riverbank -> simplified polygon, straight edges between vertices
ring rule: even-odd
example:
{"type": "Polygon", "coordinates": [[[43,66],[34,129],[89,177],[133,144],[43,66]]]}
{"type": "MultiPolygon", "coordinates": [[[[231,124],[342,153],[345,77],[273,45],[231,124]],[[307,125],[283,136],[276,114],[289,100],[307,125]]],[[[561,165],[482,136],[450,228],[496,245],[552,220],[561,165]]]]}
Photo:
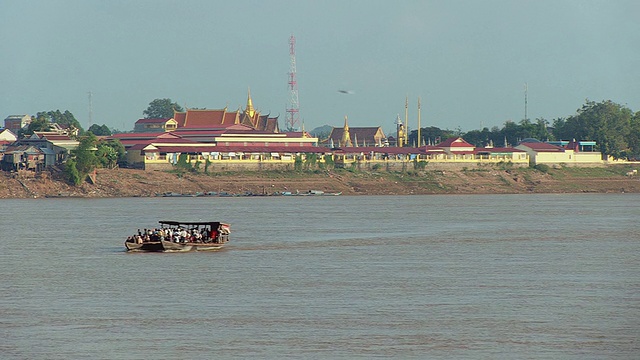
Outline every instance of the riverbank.
{"type": "Polygon", "coordinates": [[[71,186],[62,179],[60,173],[43,172],[38,174],[27,172],[0,175],[0,198],[82,197],[87,198],[122,197],[149,197],[165,193],[190,194],[209,192],[236,194],[272,194],[276,192],[317,190],[335,193],[340,192],[344,195],[400,195],[423,194],[500,194],[523,193],[640,193],[640,177],[625,175],[629,170],[640,167],[636,164],[591,168],[552,168],[539,170],[531,168],[497,168],[492,167],[451,171],[440,171],[432,170],[400,172],[354,172],[343,170],[304,172],[242,172],[209,174],[158,172],[149,172],[131,169],[97,169],[94,183],[86,182],[77,187],[71,186]]]}

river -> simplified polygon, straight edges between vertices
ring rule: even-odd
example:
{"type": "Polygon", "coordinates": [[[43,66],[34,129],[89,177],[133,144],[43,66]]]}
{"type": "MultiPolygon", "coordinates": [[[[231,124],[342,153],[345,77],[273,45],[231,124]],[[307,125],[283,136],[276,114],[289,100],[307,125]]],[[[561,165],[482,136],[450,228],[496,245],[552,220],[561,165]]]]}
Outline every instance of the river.
{"type": "Polygon", "coordinates": [[[307,197],[68,199],[0,200],[0,240],[0,352],[2,359],[170,359],[281,358],[524,359],[636,359],[640,357],[640,194],[519,195],[343,196],[307,197]],[[231,240],[226,249],[211,253],[144,254],[124,252],[123,240],[139,228],[155,227],[158,220],[211,220],[231,223],[231,240]]]}

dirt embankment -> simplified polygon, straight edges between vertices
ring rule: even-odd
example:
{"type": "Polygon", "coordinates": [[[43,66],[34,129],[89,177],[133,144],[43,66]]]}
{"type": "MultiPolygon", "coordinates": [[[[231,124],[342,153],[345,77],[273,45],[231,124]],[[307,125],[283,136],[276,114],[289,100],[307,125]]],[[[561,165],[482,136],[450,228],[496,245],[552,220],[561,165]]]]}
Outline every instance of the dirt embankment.
{"type": "Polygon", "coordinates": [[[164,172],[148,172],[130,169],[100,169],[96,172],[95,183],[86,182],[77,187],[68,185],[59,173],[46,172],[35,174],[28,172],[10,174],[0,173],[0,198],[83,197],[147,197],[169,192],[185,194],[194,194],[198,192],[226,192],[232,194],[271,194],[275,192],[319,190],[327,192],[340,192],[344,195],[390,195],[435,194],[534,193],[575,193],[584,192],[607,193],[640,193],[640,178],[636,176],[625,176],[626,168],[611,168],[587,169],[553,169],[543,172],[532,169],[505,169],[491,168],[478,170],[440,171],[431,170],[402,173],[379,173],[340,171],[320,171],[312,173],[262,172],[244,172],[229,174],[179,174],[164,172]]]}

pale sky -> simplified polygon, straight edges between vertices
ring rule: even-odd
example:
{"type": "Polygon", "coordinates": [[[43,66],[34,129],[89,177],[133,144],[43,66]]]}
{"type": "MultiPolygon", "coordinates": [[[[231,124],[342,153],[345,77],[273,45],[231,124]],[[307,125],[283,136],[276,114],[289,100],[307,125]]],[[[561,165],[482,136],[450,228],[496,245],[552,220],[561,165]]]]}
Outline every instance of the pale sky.
{"type": "Polygon", "coordinates": [[[524,83],[528,83],[528,119],[572,116],[588,99],[596,101],[611,100],[640,112],[640,1],[634,0],[441,0],[286,1],[134,0],[0,0],[0,117],[54,110],[70,110],[85,128],[89,126],[90,92],[93,123],[128,131],[154,98],[169,98],[185,107],[220,109],[227,106],[232,110],[245,105],[249,86],[255,108],[263,113],[280,114],[280,128],[284,128],[290,92],[287,83],[290,66],[289,36],[296,36],[296,63],[301,118],[307,131],[321,125],[342,126],[347,115],[351,126],[382,126],[387,133],[399,113],[404,120],[405,96],[409,97],[409,128],[417,128],[417,97],[422,98],[421,125],[463,131],[503,125],[506,120],[519,121],[524,118],[524,83]],[[351,90],[352,94],[341,94],[337,90],[351,90]]]}

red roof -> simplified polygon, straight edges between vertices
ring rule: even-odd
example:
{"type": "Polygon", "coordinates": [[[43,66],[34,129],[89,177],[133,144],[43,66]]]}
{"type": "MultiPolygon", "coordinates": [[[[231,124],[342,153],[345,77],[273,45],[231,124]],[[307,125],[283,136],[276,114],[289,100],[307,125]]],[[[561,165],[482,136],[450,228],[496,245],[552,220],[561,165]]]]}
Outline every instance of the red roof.
{"type": "Polygon", "coordinates": [[[136,121],[136,124],[140,124],[147,123],[147,124],[152,123],[166,123],[169,119],[162,118],[158,118],[150,119],[144,118],[136,121]]]}
{"type": "Polygon", "coordinates": [[[525,146],[535,151],[540,152],[564,152],[565,150],[564,148],[554,145],[548,143],[540,142],[535,143],[533,142],[527,142],[523,143],[518,144],[524,146],[525,146]]]}
{"type": "Polygon", "coordinates": [[[475,148],[474,152],[477,153],[507,153],[511,152],[512,153],[519,152],[521,153],[526,151],[520,149],[509,147],[493,147],[491,148],[475,148]]]}
{"type": "Polygon", "coordinates": [[[176,120],[178,124],[178,127],[180,127],[184,126],[185,119],[186,117],[186,113],[184,112],[178,112],[174,113],[174,120],[176,120]]]}
{"type": "Polygon", "coordinates": [[[451,137],[453,138],[449,138],[442,142],[438,144],[435,145],[438,147],[446,147],[450,148],[459,147],[473,147],[475,146],[471,144],[464,140],[463,138],[459,137],[451,137]]]}
{"type": "Polygon", "coordinates": [[[250,131],[253,133],[266,133],[264,132],[259,132],[255,131],[252,127],[246,125],[229,123],[230,124],[222,124],[200,128],[189,128],[191,127],[184,128],[179,128],[173,132],[180,134],[200,134],[217,132],[220,133],[228,131],[250,131]]]}
{"type": "Polygon", "coordinates": [[[224,124],[234,124],[238,114],[235,112],[231,112],[233,113],[225,113],[222,122],[224,124]]]}
{"type": "Polygon", "coordinates": [[[198,128],[206,128],[222,124],[225,114],[225,109],[217,110],[195,110],[189,109],[185,114],[184,121],[178,124],[179,127],[198,128]]]}
{"type": "Polygon", "coordinates": [[[123,133],[113,134],[110,138],[114,139],[118,139],[122,140],[127,139],[151,139],[155,138],[164,133],[165,132],[147,132],[143,133],[123,133]]]}
{"type": "Polygon", "coordinates": [[[350,154],[357,153],[368,153],[375,152],[373,153],[398,154],[412,154],[443,153],[443,150],[432,146],[427,146],[419,148],[411,147],[380,147],[368,146],[366,147],[343,147],[335,149],[337,153],[346,153],[350,154]]]}
{"type": "MultiPolygon", "coordinates": [[[[323,147],[305,146],[294,146],[274,145],[270,146],[258,145],[251,146],[235,145],[223,146],[225,145],[211,146],[161,146],[153,145],[158,148],[158,152],[168,153],[181,152],[187,153],[192,152],[242,152],[246,153],[255,152],[261,152],[265,153],[274,152],[301,153],[307,152],[322,153],[331,152],[331,150],[323,147]]],[[[138,149],[145,148],[143,146],[138,149]]]]}

